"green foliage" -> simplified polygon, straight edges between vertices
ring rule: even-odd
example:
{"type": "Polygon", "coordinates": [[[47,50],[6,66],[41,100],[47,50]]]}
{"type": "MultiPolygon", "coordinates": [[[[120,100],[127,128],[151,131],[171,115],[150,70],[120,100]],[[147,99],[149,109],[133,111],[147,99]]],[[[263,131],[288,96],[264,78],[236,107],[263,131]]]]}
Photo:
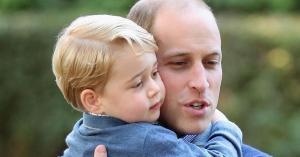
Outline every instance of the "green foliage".
{"type": "Polygon", "coordinates": [[[52,49],[58,31],[59,23],[48,18],[48,23],[55,22],[57,27],[49,28],[43,21],[45,17],[37,19],[32,16],[21,16],[26,23],[17,17],[9,17],[8,20],[1,18],[1,23],[4,22],[8,25],[0,27],[0,45],[1,49],[0,58],[1,69],[0,86],[4,89],[0,91],[1,114],[0,119],[1,129],[0,142],[1,148],[0,153],[4,156],[9,156],[13,157],[22,156],[36,156],[37,153],[40,156],[56,156],[59,150],[63,149],[63,140],[65,135],[71,128],[75,120],[80,114],[72,110],[64,101],[55,84],[53,75],[51,69],[51,63],[52,49]]]}
{"type": "Polygon", "coordinates": [[[127,12],[134,3],[136,1],[130,0],[121,0],[117,2],[116,1],[106,0],[96,0],[90,1],[82,0],[77,3],[81,6],[83,6],[90,9],[98,9],[100,8],[104,10],[109,12],[114,11],[115,13],[115,11],[127,13],[127,12]]]}
{"type": "Polygon", "coordinates": [[[239,124],[243,131],[245,142],[256,146],[276,156],[299,156],[300,152],[298,148],[300,139],[299,133],[295,130],[300,127],[299,123],[300,101],[299,97],[300,89],[300,82],[299,77],[300,73],[299,64],[300,58],[298,52],[300,48],[298,41],[300,42],[299,17],[283,16],[260,16],[256,15],[248,16],[223,16],[218,18],[222,34],[223,48],[223,66],[224,70],[223,81],[223,90],[221,94],[221,108],[233,119],[239,124]]]}
{"type": "Polygon", "coordinates": [[[1,0],[0,3],[0,10],[2,10],[5,12],[20,11],[29,10],[33,11],[50,10],[59,10],[59,11],[63,9],[66,10],[72,8],[80,8],[82,9],[87,8],[91,10],[99,10],[119,12],[124,12],[129,10],[130,6],[132,6],[133,5],[135,1],[131,0],[122,0],[118,1],[106,0],[93,0],[89,1],[83,0],[1,0]]]}
{"type": "Polygon", "coordinates": [[[58,9],[67,8],[77,3],[78,0],[1,0],[0,3],[0,10],[9,11],[13,11],[32,10],[36,10],[53,9],[58,9]]]}
{"type": "MultiPolygon", "coordinates": [[[[245,142],[276,156],[299,156],[300,152],[297,147],[300,143],[299,125],[300,117],[299,113],[300,73],[300,55],[299,51],[300,31],[300,17],[284,15],[269,16],[247,15],[235,15],[223,14],[217,17],[222,34],[223,56],[223,84],[219,107],[234,121],[242,128],[245,142]]],[[[124,15],[133,1],[121,1],[117,5],[108,0],[100,1],[87,2],[84,7],[57,12],[44,12],[39,14],[27,13],[7,15],[0,15],[0,67],[1,72],[0,81],[1,90],[0,95],[0,133],[0,156],[21,157],[38,156],[47,157],[60,155],[65,147],[64,140],[67,133],[71,130],[74,123],[82,115],[67,104],[55,84],[51,68],[51,58],[56,37],[59,31],[77,16],[93,13],[111,13],[124,15]]],[[[258,5],[249,0],[244,0],[245,4],[258,5]]],[[[83,5],[84,1],[75,1],[83,5]]],[[[65,4],[72,3],[68,0],[65,4]]],[[[260,1],[255,3],[264,3],[260,1]]],[[[19,0],[11,0],[16,2],[19,0]]]]}
{"type": "Polygon", "coordinates": [[[225,0],[227,1],[221,0],[205,0],[215,11],[220,12],[224,11],[235,12],[297,12],[300,10],[299,1],[297,0],[261,0],[257,1],[253,0],[225,0]]]}
{"type": "Polygon", "coordinates": [[[17,10],[26,9],[30,7],[32,0],[1,0],[0,3],[0,9],[3,10],[17,10]]]}
{"type": "MultiPolygon", "coordinates": [[[[90,1],[82,0],[0,0],[0,10],[7,12],[14,11],[35,10],[47,10],[51,9],[58,10],[64,10],[72,8],[86,8],[103,9],[107,11],[111,10],[124,11],[124,9],[128,10],[131,5],[136,1],[134,0],[122,0],[118,1],[108,0],[88,0],[90,1]]],[[[300,1],[296,0],[261,0],[257,1],[253,0],[203,0],[206,2],[215,10],[218,12],[228,11],[233,12],[256,12],[260,11],[267,12],[300,12],[300,1]]]]}

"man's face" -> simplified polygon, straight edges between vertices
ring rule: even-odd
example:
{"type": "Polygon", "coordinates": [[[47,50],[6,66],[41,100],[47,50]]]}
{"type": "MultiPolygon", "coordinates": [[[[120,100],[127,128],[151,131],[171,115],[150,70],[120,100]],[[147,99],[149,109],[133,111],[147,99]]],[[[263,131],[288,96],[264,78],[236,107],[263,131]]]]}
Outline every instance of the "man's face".
{"type": "Polygon", "coordinates": [[[219,31],[213,16],[208,10],[196,8],[191,8],[180,12],[166,8],[160,10],[155,20],[153,27],[153,33],[156,39],[159,49],[157,53],[158,61],[158,68],[162,79],[166,88],[166,97],[162,107],[160,120],[171,129],[181,134],[192,133],[199,133],[206,129],[211,120],[217,106],[222,78],[221,55],[221,43],[219,31]]]}

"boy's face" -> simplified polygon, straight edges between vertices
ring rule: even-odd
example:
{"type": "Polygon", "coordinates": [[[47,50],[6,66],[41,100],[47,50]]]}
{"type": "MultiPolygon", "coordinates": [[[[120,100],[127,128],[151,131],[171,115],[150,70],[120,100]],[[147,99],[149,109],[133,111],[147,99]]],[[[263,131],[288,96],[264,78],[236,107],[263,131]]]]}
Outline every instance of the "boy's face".
{"type": "Polygon", "coordinates": [[[115,53],[115,61],[110,72],[108,81],[100,97],[104,112],[108,115],[118,118],[127,122],[136,122],[141,121],[148,122],[152,122],[157,120],[160,114],[160,108],[163,102],[165,95],[165,89],[157,69],[157,62],[156,57],[154,52],[147,52],[137,55],[131,52],[129,48],[120,48],[122,49],[115,53]]]}
{"type": "Polygon", "coordinates": [[[159,71],[166,88],[166,97],[162,107],[160,120],[170,128],[178,133],[198,133],[206,129],[211,120],[217,106],[222,78],[221,57],[221,43],[219,31],[212,15],[209,11],[202,9],[198,9],[189,8],[184,11],[189,13],[178,12],[178,10],[173,10],[169,9],[162,9],[157,15],[153,29],[154,35],[157,41],[159,48],[157,54],[159,66],[159,71]]]}

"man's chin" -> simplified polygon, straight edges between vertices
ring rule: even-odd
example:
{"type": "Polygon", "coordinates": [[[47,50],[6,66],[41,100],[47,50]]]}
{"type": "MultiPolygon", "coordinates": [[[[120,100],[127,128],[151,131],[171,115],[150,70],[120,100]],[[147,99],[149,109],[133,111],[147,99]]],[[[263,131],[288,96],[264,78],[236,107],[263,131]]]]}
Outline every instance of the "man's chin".
{"type": "Polygon", "coordinates": [[[178,127],[174,127],[173,125],[172,130],[174,131],[179,135],[195,134],[199,134],[203,132],[209,127],[210,123],[210,121],[203,121],[193,124],[186,125],[182,125],[178,127]]]}

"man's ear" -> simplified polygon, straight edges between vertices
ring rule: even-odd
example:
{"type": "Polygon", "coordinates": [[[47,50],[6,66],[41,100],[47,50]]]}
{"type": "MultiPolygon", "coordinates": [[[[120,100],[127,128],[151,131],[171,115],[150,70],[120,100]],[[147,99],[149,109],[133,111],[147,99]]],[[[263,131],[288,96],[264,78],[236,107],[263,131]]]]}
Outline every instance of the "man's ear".
{"type": "Polygon", "coordinates": [[[104,111],[101,111],[102,106],[101,105],[100,98],[100,94],[96,93],[94,90],[90,89],[85,89],[81,92],[80,97],[83,106],[88,112],[97,113],[101,113],[104,111]]]}

